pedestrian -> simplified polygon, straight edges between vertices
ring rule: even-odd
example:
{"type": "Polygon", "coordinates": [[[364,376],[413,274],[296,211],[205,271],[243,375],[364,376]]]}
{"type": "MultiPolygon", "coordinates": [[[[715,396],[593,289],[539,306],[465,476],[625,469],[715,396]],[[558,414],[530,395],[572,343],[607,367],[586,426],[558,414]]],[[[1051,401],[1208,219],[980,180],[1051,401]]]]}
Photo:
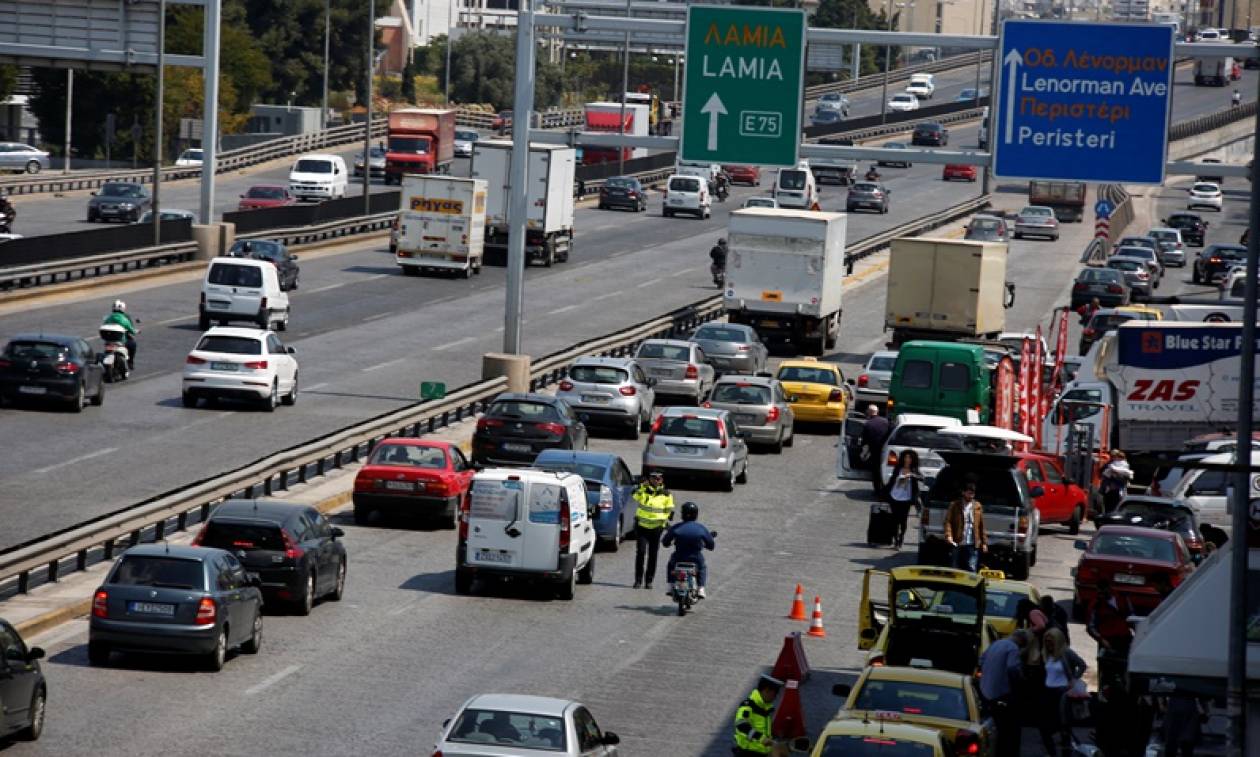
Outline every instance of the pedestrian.
{"type": "Polygon", "coordinates": [[[1169,697],[1162,721],[1162,734],[1164,746],[1163,754],[1167,757],[1193,757],[1196,747],[1202,742],[1202,723],[1206,714],[1199,699],[1188,694],[1180,693],[1169,697]]]}
{"type": "Polygon", "coordinates": [[[1020,754],[1021,726],[1015,698],[1022,671],[1022,649],[1030,644],[1030,635],[1026,630],[1017,629],[1011,635],[990,645],[981,658],[980,692],[989,715],[993,718],[997,733],[996,740],[996,755],[1016,755],[1020,754]]]}
{"type": "Polygon", "coordinates": [[[890,426],[888,420],[880,414],[880,407],[876,404],[872,404],[867,407],[866,413],[867,417],[859,437],[859,451],[858,460],[868,467],[876,493],[881,495],[883,486],[880,473],[881,465],[881,457],[884,444],[890,433],[890,426]]]}
{"type": "Polygon", "coordinates": [[[965,570],[975,573],[978,567],[980,553],[987,552],[987,541],[981,503],[975,499],[977,480],[974,474],[967,474],[958,497],[951,502],[944,517],[944,536],[947,542],[953,549],[953,567],[960,570],[965,570]]]}
{"type": "Polygon", "coordinates": [[[1018,601],[1016,609],[1016,627],[1026,629],[1033,633],[1035,640],[1040,642],[1049,624],[1049,620],[1045,613],[1041,610],[1038,604],[1027,598],[1023,598],[1018,601]]]}
{"type": "Polygon", "coordinates": [[[1123,681],[1129,650],[1134,634],[1127,619],[1134,613],[1128,599],[1114,594],[1109,579],[1100,578],[1097,585],[1096,595],[1089,612],[1086,631],[1098,644],[1098,655],[1097,659],[1100,687],[1123,681]]]}
{"type": "Polygon", "coordinates": [[[663,472],[653,469],[634,492],[633,498],[638,505],[635,516],[636,551],[634,580],[633,587],[651,589],[656,569],[661,536],[673,516],[674,504],[672,495],[665,486],[663,472]]]}
{"type": "Polygon", "coordinates": [[[1071,644],[1068,612],[1058,605],[1052,595],[1047,594],[1040,597],[1040,609],[1048,620],[1051,627],[1056,628],[1063,633],[1067,644],[1071,644]]]}
{"type": "Polygon", "coordinates": [[[909,512],[912,506],[917,512],[921,512],[921,484],[923,478],[920,472],[918,454],[912,449],[906,449],[900,454],[897,464],[885,486],[897,529],[894,539],[894,548],[901,549],[906,531],[909,512]]]}
{"type": "Polygon", "coordinates": [[[1100,487],[1103,498],[1104,514],[1112,512],[1120,503],[1134,474],[1127,461],[1124,451],[1117,450],[1112,453],[1112,459],[1102,470],[1100,487]]]}
{"type": "Polygon", "coordinates": [[[1076,310],[1080,317],[1079,325],[1085,325],[1091,320],[1094,313],[1101,309],[1101,303],[1098,297],[1093,297],[1090,302],[1082,306],[1076,310]]]}
{"type": "Polygon", "coordinates": [[[771,754],[774,746],[771,730],[774,703],[783,685],[782,681],[764,674],[760,679],[755,690],[740,705],[735,714],[733,753],[735,757],[760,757],[771,754]]]}
{"type": "Polygon", "coordinates": [[[1070,754],[1072,746],[1071,717],[1066,696],[1080,681],[1087,667],[1083,659],[1069,647],[1063,633],[1058,628],[1049,628],[1042,641],[1042,656],[1044,671],[1044,685],[1042,689],[1042,697],[1038,711],[1041,716],[1038,724],[1044,748],[1049,755],[1055,755],[1054,736],[1059,735],[1062,754],[1070,754]]]}

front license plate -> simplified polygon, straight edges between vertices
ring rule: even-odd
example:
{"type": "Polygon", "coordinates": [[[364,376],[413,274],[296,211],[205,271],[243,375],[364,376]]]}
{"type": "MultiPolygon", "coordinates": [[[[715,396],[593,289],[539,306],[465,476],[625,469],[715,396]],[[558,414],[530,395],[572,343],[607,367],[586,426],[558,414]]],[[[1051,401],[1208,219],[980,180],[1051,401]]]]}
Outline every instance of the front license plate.
{"type": "Polygon", "coordinates": [[[585,403],[605,403],[609,401],[608,397],[600,395],[581,395],[581,401],[585,403]]]}
{"type": "Polygon", "coordinates": [[[385,481],[385,488],[388,489],[398,491],[414,491],[415,487],[413,483],[405,481],[385,481]]]}
{"type": "Polygon", "coordinates": [[[502,450],[509,452],[527,453],[532,451],[531,445],[526,444],[508,443],[502,443],[502,450]]]}
{"type": "Polygon", "coordinates": [[[1114,577],[1115,583],[1131,585],[1145,585],[1145,578],[1140,575],[1121,573],[1117,573],[1114,577]]]}
{"type": "Polygon", "coordinates": [[[210,364],[211,370],[222,371],[227,371],[234,372],[239,370],[238,364],[233,363],[213,362],[210,364]]]}
{"type": "Polygon", "coordinates": [[[132,601],[128,603],[128,613],[165,616],[169,617],[175,614],[175,604],[132,601]]]}
{"type": "Polygon", "coordinates": [[[502,564],[510,564],[512,561],[511,553],[499,551],[482,549],[477,552],[477,561],[480,562],[502,564]]]}
{"type": "Polygon", "coordinates": [[[43,387],[33,386],[21,386],[18,391],[23,394],[34,395],[43,395],[47,393],[47,389],[43,387]]]}

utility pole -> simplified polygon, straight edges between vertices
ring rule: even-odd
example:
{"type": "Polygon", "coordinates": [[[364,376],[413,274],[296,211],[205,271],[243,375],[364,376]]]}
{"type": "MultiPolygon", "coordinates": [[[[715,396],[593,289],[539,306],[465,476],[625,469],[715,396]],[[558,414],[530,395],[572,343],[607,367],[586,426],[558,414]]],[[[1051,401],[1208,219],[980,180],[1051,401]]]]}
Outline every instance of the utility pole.
{"type": "Polygon", "coordinates": [[[166,6],[166,0],[160,0],[157,49],[157,70],[155,120],[153,189],[152,197],[154,246],[161,245],[160,202],[161,176],[164,138],[163,131],[164,75],[164,57],[166,6]]]}
{"type": "Polygon", "coordinates": [[[321,129],[327,129],[329,121],[329,86],[330,44],[331,0],[325,0],[325,12],[324,16],[325,24],[324,35],[323,68],[322,100],[321,111],[321,129]]]}
{"type": "MultiPolygon", "coordinates": [[[[882,80],[881,97],[881,123],[886,123],[887,107],[887,90],[890,73],[891,45],[885,45],[885,63],[882,80]]],[[[892,0],[888,0],[886,7],[887,20],[888,24],[888,31],[892,32],[892,0]]]]}
{"type": "MultiPolygon", "coordinates": [[[[626,31],[624,37],[624,45],[622,90],[620,99],[621,105],[619,112],[619,134],[626,134],[626,97],[628,90],[628,79],[630,52],[630,32],[626,31]]],[[[618,174],[624,174],[625,147],[618,147],[618,174]]],[[[631,0],[626,0],[626,19],[631,18],[631,0]]]]}
{"type": "Polygon", "coordinates": [[[367,52],[366,83],[366,108],[365,137],[363,149],[363,183],[364,215],[371,215],[370,182],[371,167],[370,162],[370,152],[372,133],[373,106],[372,99],[373,95],[375,24],[375,0],[369,0],[367,52]]]}
{"type": "Polygon", "coordinates": [[[64,155],[63,173],[68,174],[71,172],[71,144],[72,106],[73,90],[74,72],[73,68],[67,68],[67,85],[65,122],[64,155]]]}
{"type": "Polygon", "coordinates": [[[221,0],[207,0],[203,40],[204,70],[204,107],[203,112],[201,186],[199,216],[202,225],[214,223],[214,203],[219,129],[218,124],[218,97],[220,66],[221,0]]]}
{"type": "Polygon", "coordinates": [[[452,34],[453,29],[452,16],[452,10],[456,0],[448,0],[448,27],[446,36],[444,96],[447,105],[449,106],[450,102],[450,78],[452,34]]]}
{"type": "Polygon", "coordinates": [[[506,278],[505,315],[503,351],[508,354],[522,354],[522,343],[523,291],[525,267],[526,224],[528,209],[528,195],[524,188],[528,185],[530,116],[534,102],[535,65],[534,22],[534,0],[521,0],[518,14],[515,68],[516,73],[513,106],[512,151],[510,165],[510,185],[521,190],[511,192],[509,198],[509,232],[506,278]]]}

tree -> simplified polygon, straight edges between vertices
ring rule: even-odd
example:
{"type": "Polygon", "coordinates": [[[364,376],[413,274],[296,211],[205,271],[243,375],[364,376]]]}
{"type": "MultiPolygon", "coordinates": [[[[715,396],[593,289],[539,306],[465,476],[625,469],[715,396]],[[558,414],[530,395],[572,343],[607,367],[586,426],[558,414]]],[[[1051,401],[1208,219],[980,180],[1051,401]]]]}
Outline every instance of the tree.
{"type": "Polygon", "coordinates": [[[0,101],[7,100],[16,86],[18,77],[18,70],[17,66],[9,65],[0,65],[0,101]]]}
{"type": "Polygon", "coordinates": [[[414,104],[416,100],[416,93],[415,78],[417,74],[413,57],[409,56],[401,74],[401,98],[410,104],[414,104]]]}
{"type": "MultiPolygon", "coordinates": [[[[821,0],[810,25],[822,28],[831,28],[877,30],[889,30],[888,19],[883,10],[878,13],[873,12],[865,0],[821,0]]],[[[860,73],[865,74],[874,73],[883,69],[885,57],[883,50],[879,46],[863,44],[861,51],[860,73]]],[[[899,50],[894,48],[890,57],[895,66],[899,50]]]]}
{"type": "MultiPolygon", "coordinates": [[[[143,132],[139,146],[140,160],[151,160],[152,126],[155,85],[153,76],[142,74],[75,71],[72,145],[77,155],[89,158],[103,155],[106,136],[103,126],[109,113],[114,113],[118,132],[115,136],[115,155],[131,154],[130,126],[135,120],[141,124],[143,132]]],[[[31,70],[35,91],[28,105],[39,122],[44,141],[50,145],[59,146],[64,144],[65,124],[66,73],[64,69],[38,68],[31,70]]]]}
{"type": "MultiPolygon", "coordinates": [[[[513,100],[515,71],[515,38],[487,32],[473,32],[462,36],[451,46],[451,101],[466,103],[488,103],[497,109],[510,108],[513,100]]],[[[535,75],[534,102],[537,108],[549,107],[559,102],[564,82],[559,67],[545,60],[538,60],[535,75]]],[[[437,73],[440,82],[445,75],[445,59],[443,58],[437,73]]]]}

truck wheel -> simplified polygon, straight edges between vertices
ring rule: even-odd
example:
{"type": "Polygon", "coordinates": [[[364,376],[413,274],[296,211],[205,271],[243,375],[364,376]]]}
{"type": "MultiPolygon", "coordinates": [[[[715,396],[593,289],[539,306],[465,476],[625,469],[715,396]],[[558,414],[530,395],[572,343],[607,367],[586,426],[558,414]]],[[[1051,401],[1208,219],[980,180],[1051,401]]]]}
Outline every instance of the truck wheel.
{"type": "Polygon", "coordinates": [[[462,270],[462,277],[465,279],[471,279],[473,274],[473,268],[470,262],[470,264],[462,270]]]}
{"type": "Polygon", "coordinates": [[[471,594],[473,582],[473,577],[471,573],[465,569],[457,568],[455,572],[455,590],[457,594],[464,595],[471,594]]]}

